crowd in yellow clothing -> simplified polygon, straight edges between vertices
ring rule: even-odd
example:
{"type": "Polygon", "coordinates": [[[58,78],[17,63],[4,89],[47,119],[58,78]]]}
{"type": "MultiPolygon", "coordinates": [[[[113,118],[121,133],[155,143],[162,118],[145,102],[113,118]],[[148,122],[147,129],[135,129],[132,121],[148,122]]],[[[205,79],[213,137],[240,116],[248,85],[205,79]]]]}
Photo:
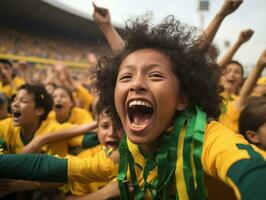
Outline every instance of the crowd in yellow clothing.
{"type": "MultiPolygon", "coordinates": [[[[266,77],[260,77],[266,65],[266,50],[262,54],[244,82],[244,69],[240,63],[232,59],[237,49],[251,38],[253,30],[246,30],[241,32],[238,39],[219,62],[205,54],[223,19],[238,8],[243,1],[225,0],[224,4],[200,38],[190,38],[190,34],[183,32],[184,28],[172,15],[156,26],[150,26],[148,20],[131,21],[126,30],[126,35],[123,40],[111,25],[109,11],[94,5],[94,20],[104,34],[113,51],[113,55],[102,58],[92,72],[93,76],[88,82],[93,81],[97,93],[85,87],[82,82],[73,78],[71,71],[61,63],[57,63],[53,69],[46,69],[46,77],[38,84],[32,84],[25,74],[27,70],[15,72],[12,61],[0,59],[0,81],[1,105],[7,105],[1,109],[0,130],[0,142],[2,154],[0,158],[0,178],[19,179],[13,183],[26,190],[38,190],[44,188],[56,189],[56,195],[64,193],[63,198],[68,200],[120,198],[125,199],[208,199],[222,199],[224,191],[214,197],[208,196],[208,186],[204,182],[204,173],[229,186],[234,192],[234,199],[260,199],[265,197],[266,157],[266,99],[266,77]],[[72,151],[73,147],[79,151],[72,151]]],[[[0,198],[15,190],[1,191],[2,185],[9,184],[4,181],[0,185],[0,198]]]]}

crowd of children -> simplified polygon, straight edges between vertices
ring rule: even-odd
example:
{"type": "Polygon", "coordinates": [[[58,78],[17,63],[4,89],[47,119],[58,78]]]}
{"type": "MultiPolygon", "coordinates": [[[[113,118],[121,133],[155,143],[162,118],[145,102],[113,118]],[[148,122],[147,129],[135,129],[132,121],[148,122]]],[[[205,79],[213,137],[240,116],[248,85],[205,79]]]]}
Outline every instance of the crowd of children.
{"type": "Polygon", "coordinates": [[[111,24],[110,14],[108,10],[94,5],[94,21],[106,37],[113,53],[101,58],[91,72],[94,90],[87,90],[79,81],[72,78],[69,71],[62,63],[58,63],[52,71],[47,70],[47,76],[42,84],[33,84],[22,78],[23,74],[15,74],[10,60],[0,59],[0,74],[1,78],[0,89],[0,143],[1,147],[0,164],[0,197],[8,199],[65,199],[70,200],[118,198],[123,199],[222,199],[223,190],[218,191],[214,198],[210,194],[206,176],[211,177],[229,186],[234,192],[234,199],[264,199],[266,194],[265,186],[266,182],[266,79],[260,76],[266,66],[266,50],[261,53],[255,66],[244,82],[244,68],[240,62],[232,60],[239,47],[252,37],[253,31],[249,29],[241,32],[237,40],[219,62],[210,53],[211,45],[217,31],[225,18],[236,10],[242,4],[242,0],[224,0],[223,4],[206,29],[200,36],[195,38],[194,30],[176,20],[173,16],[166,17],[160,24],[151,26],[148,19],[143,17],[127,21],[123,34],[119,35],[111,24]]]}

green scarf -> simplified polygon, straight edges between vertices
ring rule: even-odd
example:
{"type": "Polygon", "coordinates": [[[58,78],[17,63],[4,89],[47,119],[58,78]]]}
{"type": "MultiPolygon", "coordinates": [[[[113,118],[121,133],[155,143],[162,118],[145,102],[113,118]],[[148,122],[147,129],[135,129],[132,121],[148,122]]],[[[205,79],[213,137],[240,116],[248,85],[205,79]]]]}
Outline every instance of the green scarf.
{"type": "MultiPolygon", "coordinates": [[[[130,193],[127,183],[127,171],[129,170],[132,183],[134,190],[134,199],[139,200],[144,199],[146,191],[149,191],[153,200],[162,199],[166,200],[172,198],[169,195],[169,188],[174,182],[177,161],[178,141],[182,129],[186,127],[183,145],[183,170],[186,187],[189,199],[206,199],[203,177],[203,171],[201,163],[201,157],[206,121],[206,114],[197,107],[195,108],[180,112],[174,121],[174,125],[172,129],[164,132],[162,139],[162,144],[158,152],[151,155],[147,158],[145,166],[143,170],[144,187],[141,189],[138,183],[134,165],[134,159],[128,147],[126,136],[122,138],[119,149],[120,153],[119,171],[118,178],[121,199],[125,200],[130,198],[130,193]],[[146,182],[149,174],[155,167],[158,167],[157,177],[150,183],[146,182]],[[194,178],[192,166],[195,166],[195,176],[194,178]],[[190,155],[194,158],[192,160],[190,155]]],[[[175,197],[175,199],[179,199],[178,192],[175,197]]]]}

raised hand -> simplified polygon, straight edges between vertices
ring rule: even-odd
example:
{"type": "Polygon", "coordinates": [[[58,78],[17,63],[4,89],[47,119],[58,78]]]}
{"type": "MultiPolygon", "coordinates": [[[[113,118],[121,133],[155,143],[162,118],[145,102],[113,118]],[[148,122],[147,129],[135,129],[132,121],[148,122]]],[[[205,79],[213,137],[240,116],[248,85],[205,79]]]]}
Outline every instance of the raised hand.
{"type": "Polygon", "coordinates": [[[258,67],[265,68],[266,66],[266,49],[265,49],[259,58],[257,64],[258,67]]]}
{"type": "Polygon", "coordinates": [[[241,31],[239,36],[238,40],[240,43],[244,43],[248,41],[252,36],[254,32],[252,29],[249,29],[241,31]]]}
{"type": "Polygon", "coordinates": [[[232,13],[239,8],[239,7],[243,2],[243,0],[225,0],[221,8],[220,13],[224,16],[226,16],[232,13]]]}
{"type": "Polygon", "coordinates": [[[93,15],[93,19],[95,23],[99,26],[106,25],[111,25],[111,19],[110,14],[108,9],[96,6],[94,2],[93,3],[94,11],[93,15]]]}

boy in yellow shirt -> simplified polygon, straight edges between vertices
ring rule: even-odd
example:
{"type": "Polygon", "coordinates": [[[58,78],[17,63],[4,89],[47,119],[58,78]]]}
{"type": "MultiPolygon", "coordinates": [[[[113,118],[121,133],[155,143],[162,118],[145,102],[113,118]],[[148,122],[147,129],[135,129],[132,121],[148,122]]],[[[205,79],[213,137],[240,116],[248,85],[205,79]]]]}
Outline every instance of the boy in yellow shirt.
{"type": "MultiPolygon", "coordinates": [[[[12,118],[8,118],[4,120],[0,121],[0,135],[6,146],[5,152],[10,153],[16,154],[21,152],[25,145],[29,143],[34,137],[44,134],[51,134],[56,131],[68,128],[72,126],[71,124],[64,124],[62,125],[56,122],[51,120],[47,120],[47,116],[52,108],[53,102],[51,97],[46,91],[44,87],[40,85],[33,85],[27,84],[20,87],[16,96],[14,97],[11,108],[12,110],[12,118]]],[[[46,152],[56,155],[63,156],[67,155],[68,149],[68,144],[65,140],[55,143],[50,143],[44,148],[46,152]]]]}

